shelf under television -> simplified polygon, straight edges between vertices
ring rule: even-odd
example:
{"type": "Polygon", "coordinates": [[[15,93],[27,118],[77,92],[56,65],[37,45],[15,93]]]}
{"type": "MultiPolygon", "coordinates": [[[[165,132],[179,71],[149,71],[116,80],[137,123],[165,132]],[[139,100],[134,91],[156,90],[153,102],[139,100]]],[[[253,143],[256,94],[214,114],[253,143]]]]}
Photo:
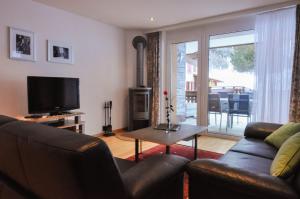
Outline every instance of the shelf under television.
{"type": "Polygon", "coordinates": [[[15,117],[19,120],[25,121],[27,122],[31,122],[44,124],[58,128],[62,129],[66,129],[71,130],[75,132],[82,133],[84,133],[84,128],[85,122],[83,121],[81,121],[81,116],[85,114],[82,112],[69,112],[71,113],[56,115],[46,115],[39,118],[25,118],[25,116],[21,116],[15,117]],[[50,125],[54,122],[58,121],[62,120],[64,121],[60,124],[56,125],[53,123],[55,125],[50,125]]]}

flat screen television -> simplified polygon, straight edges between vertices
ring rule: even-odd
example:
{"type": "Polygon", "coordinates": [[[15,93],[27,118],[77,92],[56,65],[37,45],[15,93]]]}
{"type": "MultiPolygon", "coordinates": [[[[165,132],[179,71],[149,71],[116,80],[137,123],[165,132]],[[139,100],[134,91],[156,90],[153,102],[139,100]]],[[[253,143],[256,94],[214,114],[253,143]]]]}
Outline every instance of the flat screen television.
{"type": "Polygon", "coordinates": [[[80,108],[79,85],[79,78],[50,77],[28,76],[27,78],[28,100],[28,110],[29,114],[39,114],[44,113],[57,114],[68,111],[80,108]]]}

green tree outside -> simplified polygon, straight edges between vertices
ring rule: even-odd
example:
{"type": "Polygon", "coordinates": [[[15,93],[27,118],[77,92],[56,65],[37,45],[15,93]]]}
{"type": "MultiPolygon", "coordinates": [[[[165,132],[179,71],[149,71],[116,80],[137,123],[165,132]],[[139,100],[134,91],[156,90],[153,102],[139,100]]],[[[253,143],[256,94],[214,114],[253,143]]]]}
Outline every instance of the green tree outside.
{"type": "Polygon", "coordinates": [[[252,72],[254,68],[254,47],[253,43],[248,45],[234,46],[233,49],[232,53],[230,55],[230,61],[236,71],[241,72],[252,72]]]}
{"type": "Polygon", "coordinates": [[[228,59],[232,52],[232,48],[230,47],[225,47],[221,48],[214,48],[209,50],[209,59],[210,67],[211,67],[215,69],[226,69],[230,66],[229,65],[228,59]]]}

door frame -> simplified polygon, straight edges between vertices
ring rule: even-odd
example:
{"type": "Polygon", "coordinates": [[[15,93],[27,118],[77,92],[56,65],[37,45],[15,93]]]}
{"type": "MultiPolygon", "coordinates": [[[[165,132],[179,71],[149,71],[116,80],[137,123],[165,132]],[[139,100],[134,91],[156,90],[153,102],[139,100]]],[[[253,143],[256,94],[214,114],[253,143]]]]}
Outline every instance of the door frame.
{"type": "MultiPolygon", "coordinates": [[[[198,90],[197,93],[197,125],[201,125],[208,126],[208,114],[207,110],[208,104],[208,86],[209,76],[208,78],[209,70],[209,42],[210,36],[219,35],[242,31],[253,30],[255,26],[255,16],[247,16],[234,19],[221,21],[190,28],[181,29],[165,32],[163,33],[166,35],[165,40],[161,41],[166,44],[165,54],[167,55],[165,65],[166,69],[164,71],[166,72],[162,87],[169,90],[171,96],[176,96],[176,92],[174,93],[172,86],[172,58],[172,45],[192,41],[198,41],[198,51],[199,55],[198,60],[198,72],[197,85],[198,90]]],[[[164,108],[162,108],[161,115],[162,121],[164,121],[164,108]]]]}

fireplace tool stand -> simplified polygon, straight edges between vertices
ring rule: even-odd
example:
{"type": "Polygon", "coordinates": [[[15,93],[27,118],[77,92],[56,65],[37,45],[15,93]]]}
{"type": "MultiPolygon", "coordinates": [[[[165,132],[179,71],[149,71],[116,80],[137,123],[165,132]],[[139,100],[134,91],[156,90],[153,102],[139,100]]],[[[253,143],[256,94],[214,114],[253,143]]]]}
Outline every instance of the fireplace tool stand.
{"type": "Polygon", "coordinates": [[[105,125],[103,127],[104,134],[102,135],[107,136],[113,136],[115,135],[112,131],[111,117],[112,105],[112,101],[107,101],[109,102],[105,102],[104,106],[105,114],[105,125]]]}

